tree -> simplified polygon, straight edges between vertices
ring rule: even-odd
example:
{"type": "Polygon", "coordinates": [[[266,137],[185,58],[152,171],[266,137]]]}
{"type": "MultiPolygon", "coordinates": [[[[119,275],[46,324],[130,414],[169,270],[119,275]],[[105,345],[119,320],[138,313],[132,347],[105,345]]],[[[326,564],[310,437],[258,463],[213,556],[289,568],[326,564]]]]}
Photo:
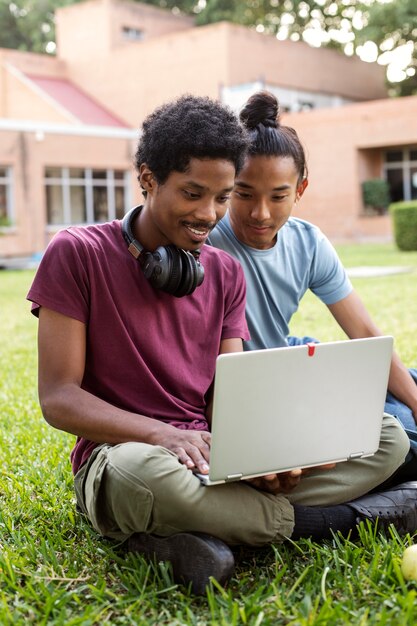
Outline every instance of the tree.
{"type": "Polygon", "coordinates": [[[7,0],[0,0],[0,47],[39,52],[50,52],[54,50],[55,33],[54,24],[54,12],[57,7],[73,4],[78,0],[15,0],[11,2],[7,0]]]}
{"type": "Polygon", "coordinates": [[[417,0],[396,0],[381,4],[377,2],[363,9],[363,16],[365,24],[363,28],[355,30],[355,42],[357,46],[367,41],[373,41],[378,47],[378,61],[386,63],[387,53],[397,51],[406,46],[410,53],[410,62],[403,67],[403,81],[391,86],[392,92],[397,95],[406,95],[417,94],[417,0]]]}

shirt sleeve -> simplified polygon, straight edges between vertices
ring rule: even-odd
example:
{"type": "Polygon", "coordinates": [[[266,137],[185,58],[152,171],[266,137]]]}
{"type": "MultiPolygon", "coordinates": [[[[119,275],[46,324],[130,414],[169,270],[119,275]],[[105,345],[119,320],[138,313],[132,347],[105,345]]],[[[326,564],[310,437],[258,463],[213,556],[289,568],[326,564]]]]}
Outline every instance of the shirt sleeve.
{"type": "Polygon", "coordinates": [[[352,285],[342,264],[334,248],[328,239],[320,232],[313,261],[309,287],[314,294],[327,305],[334,304],[350,294],[353,289],[352,285]]]}
{"type": "Polygon", "coordinates": [[[222,330],[222,339],[237,338],[241,338],[244,340],[250,340],[250,336],[245,316],[246,298],[246,285],[243,271],[241,266],[236,260],[229,257],[232,263],[228,271],[226,279],[227,290],[225,300],[225,311],[222,330]]]}
{"type": "Polygon", "coordinates": [[[64,230],[56,234],[46,250],[27,296],[28,300],[32,302],[32,313],[38,317],[40,307],[43,306],[57,312],[85,323],[89,320],[89,290],[88,261],[84,245],[70,233],[64,230]]]}

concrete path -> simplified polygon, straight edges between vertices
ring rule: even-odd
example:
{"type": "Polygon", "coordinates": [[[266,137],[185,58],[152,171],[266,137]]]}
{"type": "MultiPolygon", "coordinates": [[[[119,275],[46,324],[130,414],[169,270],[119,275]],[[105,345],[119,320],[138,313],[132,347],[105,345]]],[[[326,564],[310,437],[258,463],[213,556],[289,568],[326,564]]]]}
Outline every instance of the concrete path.
{"type": "Polygon", "coordinates": [[[396,266],[357,266],[359,267],[349,268],[346,269],[347,273],[350,278],[365,277],[375,277],[414,272],[415,268],[414,267],[396,266]]]}

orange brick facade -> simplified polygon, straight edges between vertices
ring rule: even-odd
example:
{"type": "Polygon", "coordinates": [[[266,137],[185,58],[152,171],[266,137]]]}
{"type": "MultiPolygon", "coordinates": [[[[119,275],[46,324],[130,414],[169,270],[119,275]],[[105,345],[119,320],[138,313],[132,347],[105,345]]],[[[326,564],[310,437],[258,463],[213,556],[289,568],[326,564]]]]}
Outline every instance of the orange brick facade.
{"type": "Polygon", "coordinates": [[[332,240],[390,239],[392,233],[389,215],[377,216],[365,216],[360,183],[366,180],[381,177],[384,152],[388,149],[417,145],[417,96],[397,99],[386,99],[331,109],[325,109],[299,114],[287,114],[283,122],[295,128],[307,150],[309,166],[309,186],[297,208],[297,215],[319,225],[332,240]]]}
{"type": "MultiPolygon", "coordinates": [[[[303,43],[285,42],[227,22],[196,28],[192,19],[152,7],[122,0],[88,0],[56,11],[58,53],[55,57],[0,49],[0,258],[40,255],[56,229],[74,221],[83,223],[118,216],[141,198],[131,163],[142,120],[154,107],[185,92],[215,97],[237,107],[252,90],[261,86],[274,90],[287,111],[282,120],[297,129],[309,155],[310,185],[297,209],[298,215],[319,225],[332,240],[390,239],[391,225],[388,216],[365,216],[360,185],[366,179],[383,177],[387,150],[397,148],[412,156],[417,145],[417,98],[387,99],[382,68],[329,50],[312,48],[303,43]],[[45,78],[66,90],[67,102],[45,86],[45,78]],[[108,120],[91,124],[91,111],[97,111],[97,120],[108,120]],[[86,103],[90,110],[90,120],[86,122],[86,103]]],[[[414,185],[414,167],[411,162],[409,178],[414,185]]]]}

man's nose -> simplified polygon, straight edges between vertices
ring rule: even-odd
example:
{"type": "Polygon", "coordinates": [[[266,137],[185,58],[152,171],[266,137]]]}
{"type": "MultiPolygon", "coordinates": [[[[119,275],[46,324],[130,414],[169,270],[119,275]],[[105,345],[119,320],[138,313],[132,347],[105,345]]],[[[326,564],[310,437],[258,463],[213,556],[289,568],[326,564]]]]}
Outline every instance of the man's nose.
{"type": "Polygon", "coordinates": [[[219,207],[216,203],[214,199],[207,199],[201,203],[196,214],[196,218],[204,222],[211,223],[215,223],[219,218],[219,207]]]}
{"type": "Polygon", "coordinates": [[[256,220],[260,222],[269,219],[270,215],[268,205],[266,201],[261,199],[257,201],[255,205],[251,211],[251,217],[256,220]]]}

